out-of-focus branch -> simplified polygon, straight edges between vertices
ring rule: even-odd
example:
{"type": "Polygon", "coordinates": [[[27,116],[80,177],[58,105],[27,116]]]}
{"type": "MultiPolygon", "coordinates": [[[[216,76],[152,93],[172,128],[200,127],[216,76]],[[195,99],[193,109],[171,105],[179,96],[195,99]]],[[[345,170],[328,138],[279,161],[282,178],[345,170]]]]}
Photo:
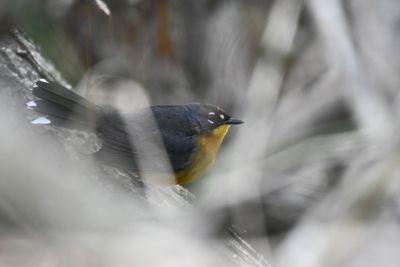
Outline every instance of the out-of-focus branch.
{"type": "Polygon", "coordinates": [[[336,76],[338,81],[342,81],[338,89],[341,90],[349,106],[353,111],[363,133],[374,141],[379,142],[379,146],[385,145],[386,147],[390,147],[398,141],[396,131],[397,125],[393,124],[394,118],[381,92],[371,84],[361,60],[356,52],[346,20],[344,11],[340,1],[332,0],[318,1],[320,0],[310,0],[308,3],[309,8],[313,15],[322,42],[325,47],[325,57],[329,64],[330,69],[336,76]]]}
{"type": "MultiPolygon", "coordinates": [[[[244,167],[260,160],[265,154],[269,146],[269,139],[271,132],[275,126],[274,116],[282,84],[282,80],[284,75],[284,63],[290,52],[294,39],[298,25],[298,21],[302,6],[302,1],[283,0],[285,1],[276,1],[271,8],[266,24],[260,47],[263,55],[258,60],[254,69],[243,104],[244,110],[243,118],[245,123],[238,133],[231,151],[226,152],[232,156],[229,165],[234,166],[244,167]],[[242,155],[246,155],[245,159],[242,155]]],[[[246,182],[243,184],[243,176],[241,172],[236,173],[239,175],[231,175],[229,181],[218,179],[219,182],[224,183],[223,187],[228,187],[237,202],[243,197],[254,194],[257,190],[260,181],[265,176],[260,176],[256,170],[253,172],[247,173],[246,182]]],[[[224,203],[227,199],[216,202],[224,203]]]]}

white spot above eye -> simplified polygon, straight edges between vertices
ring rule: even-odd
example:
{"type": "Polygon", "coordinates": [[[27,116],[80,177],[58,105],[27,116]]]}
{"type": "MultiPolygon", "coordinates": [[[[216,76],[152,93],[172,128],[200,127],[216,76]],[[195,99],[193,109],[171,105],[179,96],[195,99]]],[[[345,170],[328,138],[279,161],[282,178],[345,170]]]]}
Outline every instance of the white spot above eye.
{"type": "Polygon", "coordinates": [[[30,101],[26,103],[26,106],[29,108],[36,107],[37,105],[35,101],[30,101]]]}
{"type": "Polygon", "coordinates": [[[41,117],[34,120],[30,122],[33,124],[38,125],[46,125],[51,123],[51,121],[45,117],[41,117]]]}
{"type": "Polygon", "coordinates": [[[45,83],[50,83],[45,79],[41,78],[41,79],[38,80],[45,83]]]}
{"type": "Polygon", "coordinates": [[[225,119],[225,115],[224,114],[220,114],[220,117],[223,121],[225,119]]]}
{"type": "Polygon", "coordinates": [[[210,124],[214,124],[214,122],[209,119],[208,118],[208,121],[210,124]]]}
{"type": "Polygon", "coordinates": [[[215,112],[209,112],[208,115],[215,115],[215,112]]]}

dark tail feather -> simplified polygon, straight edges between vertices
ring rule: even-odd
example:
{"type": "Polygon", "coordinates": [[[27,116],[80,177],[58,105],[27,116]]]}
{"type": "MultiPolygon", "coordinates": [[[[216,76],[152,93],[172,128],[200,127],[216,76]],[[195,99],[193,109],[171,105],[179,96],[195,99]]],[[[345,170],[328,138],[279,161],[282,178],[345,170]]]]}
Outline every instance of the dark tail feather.
{"type": "Polygon", "coordinates": [[[100,114],[100,107],[94,104],[70,90],[56,83],[47,81],[42,79],[37,81],[32,92],[32,94],[41,99],[39,100],[32,101],[28,103],[28,106],[39,113],[43,114],[50,122],[45,124],[52,124],[60,126],[83,129],[88,129],[91,127],[95,127],[100,114]]]}

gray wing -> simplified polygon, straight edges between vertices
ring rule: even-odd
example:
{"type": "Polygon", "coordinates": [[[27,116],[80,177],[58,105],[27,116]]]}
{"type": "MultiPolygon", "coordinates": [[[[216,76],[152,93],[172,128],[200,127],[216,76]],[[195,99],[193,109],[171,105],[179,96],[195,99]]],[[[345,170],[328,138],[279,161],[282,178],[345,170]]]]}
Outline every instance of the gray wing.
{"type": "Polygon", "coordinates": [[[103,142],[102,148],[94,155],[97,159],[107,164],[118,168],[136,171],[141,171],[164,172],[169,171],[171,167],[175,171],[183,169],[187,163],[197,144],[195,136],[188,136],[169,129],[166,129],[161,133],[151,114],[147,112],[143,112],[133,115],[124,116],[116,112],[113,112],[105,114],[98,131],[103,142]]]}

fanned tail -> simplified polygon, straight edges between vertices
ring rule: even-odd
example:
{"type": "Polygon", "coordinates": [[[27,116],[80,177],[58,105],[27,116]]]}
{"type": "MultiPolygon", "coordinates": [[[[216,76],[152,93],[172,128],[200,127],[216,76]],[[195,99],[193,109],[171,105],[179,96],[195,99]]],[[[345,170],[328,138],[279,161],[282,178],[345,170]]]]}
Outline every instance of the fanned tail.
{"type": "Polygon", "coordinates": [[[98,106],[92,103],[76,93],[54,82],[50,82],[41,78],[35,84],[32,91],[33,95],[41,99],[28,102],[26,106],[46,116],[32,121],[33,124],[51,124],[65,127],[83,129],[92,129],[96,126],[101,114],[101,108],[98,106]]]}

